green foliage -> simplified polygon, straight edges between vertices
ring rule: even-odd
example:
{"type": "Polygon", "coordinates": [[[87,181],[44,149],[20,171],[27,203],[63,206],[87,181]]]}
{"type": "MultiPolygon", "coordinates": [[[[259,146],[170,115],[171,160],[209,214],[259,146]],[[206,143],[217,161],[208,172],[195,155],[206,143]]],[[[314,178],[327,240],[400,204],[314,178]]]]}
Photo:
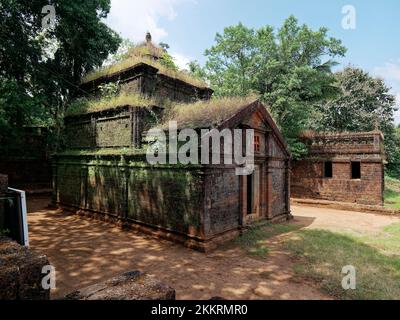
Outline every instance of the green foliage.
{"type": "MultiPolygon", "coordinates": [[[[0,7],[0,18],[2,25],[0,32],[0,80],[2,88],[9,87],[7,97],[2,99],[0,110],[0,122],[3,129],[7,127],[8,132],[18,135],[22,127],[40,124],[53,127],[55,136],[59,134],[67,102],[78,94],[82,94],[78,87],[82,75],[96,67],[100,66],[110,53],[117,50],[120,40],[119,36],[106,25],[103,21],[110,9],[110,0],[83,1],[77,0],[56,0],[52,1],[56,11],[56,22],[54,28],[43,30],[41,24],[43,16],[41,12],[45,3],[39,0],[25,1],[2,0],[0,7]],[[14,101],[13,105],[8,101],[14,101]]],[[[8,146],[9,142],[1,145],[2,150],[8,146]]]]}
{"type": "Polygon", "coordinates": [[[352,67],[348,67],[341,71],[334,74],[337,82],[337,86],[340,90],[340,94],[317,107],[317,115],[315,118],[314,129],[322,131],[371,131],[377,129],[381,130],[384,134],[385,140],[385,147],[388,164],[387,168],[390,174],[400,177],[400,136],[396,132],[393,119],[395,108],[395,97],[389,93],[390,89],[386,85],[382,79],[372,77],[366,72],[361,69],[352,67]]]}
{"type": "Polygon", "coordinates": [[[42,125],[51,124],[51,122],[46,122],[46,118],[42,119],[44,115],[48,115],[47,111],[43,104],[42,97],[40,96],[32,96],[28,94],[26,86],[22,83],[17,82],[16,80],[6,79],[0,76],[0,148],[4,154],[12,153],[23,147],[22,133],[21,130],[25,124],[38,125],[42,125]]]}
{"type": "Polygon", "coordinates": [[[112,83],[108,83],[100,85],[98,87],[100,91],[101,96],[105,98],[110,98],[114,96],[116,96],[119,91],[120,87],[119,88],[119,83],[115,83],[111,82],[112,83]]]}
{"type": "Polygon", "coordinates": [[[206,74],[205,70],[202,68],[198,62],[199,61],[192,61],[188,63],[189,73],[190,74],[196,78],[202,80],[206,80],[207,77],[206,74]]]}
{"type": "Polygon", "coordinates": [[[386,170],[387,174],[393,177],[400,179],[400,125],[396,128],[395,128],[394,132],[389,132],[389,135],[386,137],[385,135],[385,140],[387,145],[386,149],[389,155],[388,154],[388,159],[389,161],[386,167],[386,170]]]}
{"type": "Polygon", "coordinates": [[[160,59],[160,63],[164,66],[172,70],[177,71],[178,71],[178,68],[174,61],[174,59],[169,53],[165,52],[164,52],[160,59]]]}
{"type": "Polygon", "coordinates": [[[298,139],[299,132],[308,128],[313,117],[315,104],[337,93],[334,84],[335,80],[331,72],[331,68],[335,63],[330,59],[343,56],[346,51],[339,40],[328,37],[325,27],[315,31],[304,25],[298,25],[297,19],[292,16],[286,20],[281,28],[275,32],[272,27],[266,26],[256,30],[247,27],[242,24],[225,28],[223,34],[217,34],[215,40],[216,44],[205,52],[208,59],[205,66],[201,71],[194,62],[191,67],[192,73],[209,81],[217,96],[244,95],[254,92],[260,94],[269,106],[276,120],[288,142],[294,156],[299,157],[304,154],[305,148],[298,139]]]}
{"type": "Polygon", "coordinates": [[[400,180],[392,178],[386,175],[385,180],[385,187],[384,198],[385,206],[389,208],[398,209],[400,209],[400,180]]]}

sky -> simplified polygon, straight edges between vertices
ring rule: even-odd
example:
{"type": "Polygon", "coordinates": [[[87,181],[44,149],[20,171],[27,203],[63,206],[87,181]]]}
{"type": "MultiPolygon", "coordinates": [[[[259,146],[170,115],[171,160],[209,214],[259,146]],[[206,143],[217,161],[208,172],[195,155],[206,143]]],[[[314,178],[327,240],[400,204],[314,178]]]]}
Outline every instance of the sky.
{"type": "MultiPolygon", "coordinates": [[[[293,15],[301,22],[313,28],[328,27],[330,36],[340,39],[348,50],[346,56],[337,60],[340,64],[337,68],[342,68],[350,64],[365,69],[372,75],[383,78],[394,94],[400,108],[400,0],[394,0],[294,0],[111,0],[111,11],[105,22],[124,38],[129,38],[135,42],[143,41],[147,31],[151,32],[155,43],[164,42],[169,44],[171,53],[180,67],[184,68],[190,60],[196,60],[203,64],[206,60],[203,54],[205,49],[210,48],[214,43],[215,33],[222,33],[224,28],[241,22],[249,27],[257,28],[267,25],[279,28],[288,16],[293,15]]],[[[395,113],[395,122],[400,124],[400,110],[395,113]]]]}

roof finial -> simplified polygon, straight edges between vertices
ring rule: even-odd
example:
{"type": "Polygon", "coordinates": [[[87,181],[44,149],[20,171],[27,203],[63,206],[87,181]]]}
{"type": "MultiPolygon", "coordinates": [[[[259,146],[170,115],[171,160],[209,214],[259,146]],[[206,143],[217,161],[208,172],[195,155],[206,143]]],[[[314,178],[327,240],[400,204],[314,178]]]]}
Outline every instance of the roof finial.
{"type": "Polygon", "coordinates": [[[148,33],[147,31],[146,36],[146,41],[147,43],[151,43],[152,39],[152,37],[149,31],[148,33]]]}

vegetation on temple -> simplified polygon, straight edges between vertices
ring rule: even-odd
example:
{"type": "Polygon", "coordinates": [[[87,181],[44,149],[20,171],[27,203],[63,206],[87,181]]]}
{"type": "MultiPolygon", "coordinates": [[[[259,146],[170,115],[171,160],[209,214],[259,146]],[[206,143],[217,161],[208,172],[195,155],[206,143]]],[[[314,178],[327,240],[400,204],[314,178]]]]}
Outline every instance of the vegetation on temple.
{"type": "Polygon", "coordinates": [[[165,49],[156,46],[152,44],[140,44],[138,45],[131,45],[131,47],[126,48],[126,53],[120,53],[113,63],[109,65],[93,71],[88,74],[83,78],[83,82],[89,82],[96,79],[116,73],[135,66],[141,63],[144,63],[157,68],[159,73],[175,79],[177,79],[199,87],[208,87],[207,83],[198,78],[193,76],[187,72],[179,70],[172,58],[165,49]]]}
{"type": "Polygon", "coordinates": [[[152,99],[138,93],[131,93],[121,92],[117,94],[109,96],[103,96],[89,99],[85,98],[78,99],[69,105],[66,115],[70,116],[101,111],[108,109],[129,105],[139,107],[144,107],[153,106],[157,103],[152,99]]]}
{"type": "Polygon", "coordinates": [[[161,127],[168,128],[168,121],[176,121],[179,128],[205,128],[216,127],[224,121],[225,121],[250,104],[256,101],[257,97],[253,95],[248,96],[240,97],[228,97],[216,98],[209,100],[196,102],[189,104],[184,103],[178,104],[174,104],[166,110],[161,127]]]}

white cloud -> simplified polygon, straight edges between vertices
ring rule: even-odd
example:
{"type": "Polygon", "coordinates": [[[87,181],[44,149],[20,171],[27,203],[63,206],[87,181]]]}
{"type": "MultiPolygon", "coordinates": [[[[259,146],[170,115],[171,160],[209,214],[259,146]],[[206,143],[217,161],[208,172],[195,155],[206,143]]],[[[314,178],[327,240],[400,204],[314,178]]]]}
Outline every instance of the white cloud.
{"type": "Polygon", "coordinates": [[[160,18],[165,18],[171,21],[178,17],[175,9],[177,5],[193,0],[111,0],[111,10],[106,20],[107,24],[116,31],[121,34],[122,37],[131,39],[136,42],[144,40],[145,34],[149,31],[152,35],[155,43],[160,41],[168,35],[167,31],[159,25],[160,18]]]}
{"type": "Polygon", "coordinates": [[[395,113],[395,122],[396,124],[400,124],[400,93],[397,93],[396,96],[397,106],[399,110],[395,113]]]}
{"type": "MultiPolygon", "coordinates": [[[[391,93],[396,96],[396,103],[398,108],[400,109],[400,64],[400,59],[396,60],[393,60],[384,64],[384,66],[377,67],[373,69],[373,74],[385,80],[386,83],[392,88],[391,93]]],[[[395,123],[398,124],[400,123],[400,110],[395,113],[395,123]]]]}
{"type": "Polygon", "coordinates": [[[172,52],[171,55],[174,59],[174,61],[179,68],[183,70],[183,69],[188,70],[188,65],[190,62],[191,61],[195,59],[186,56],[180,53],[172,52]]]}
{"type": "Polygon", "coordinates": [[[391,62],[388,63],[387,63],[382,67],[377,67],[374,69],[374,73],[388,80],[396,81],[400,82],[400,62],[395,63],[391,62]]]}

